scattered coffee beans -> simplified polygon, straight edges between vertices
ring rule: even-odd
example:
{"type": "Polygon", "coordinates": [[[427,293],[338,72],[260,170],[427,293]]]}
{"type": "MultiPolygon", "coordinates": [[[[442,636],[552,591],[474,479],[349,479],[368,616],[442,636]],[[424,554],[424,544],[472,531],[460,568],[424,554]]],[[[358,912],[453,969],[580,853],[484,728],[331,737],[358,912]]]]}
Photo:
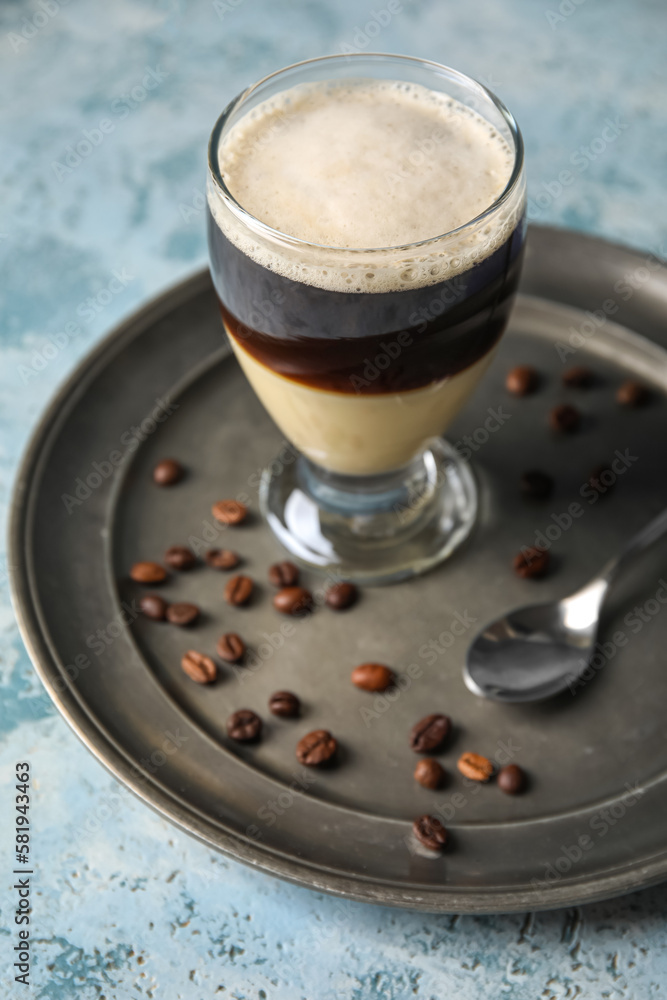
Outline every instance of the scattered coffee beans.
{"type": "Polygon", "coordinates": [[[232,526],[241,524],[247,518],[247,508],[244,504],[234,500],[222,500],[215,503],[212,507],[212,513],[215,519],[224,524],[232,526]]]}
{"type": "Polygon", "coordinates": [[[224,596],[227,603],[233,606],[241,606],[247,604],[252,596],[254,585],[252,579],[246,576],[238,574],[231,578],[226,585],[224,591],[224,596]]]}
{"type": "Polygon", "coordinates": [[[469,779],[482,782],[486,782],[492,776],[494,769],[492,762],[483,756],[476,753],[469,752],[463,754],[459,759],[457,763],[457,767],[462,774],[469,779]]]}
{"type": "Polygon", "coordinates": [[[588,480],[588,484],[594,491],[600,495],[604,495],[610,491],[616,483],[617,477],[611,468],[605,464],[601,464],[594,469],[588,480]]]}
{"type": "Polygon", "coordinates": [[[575,407],[568,404],[563,404],[552,409],[549,416],[549,423],[551,428],[556,432],[562,434],[570,434],[575,432],[580,427],[581,421],[581,414],[575,407]]]}
{"type": "Polygon", "coordinates": [[[282,717],[291,718],[298,716],[300,711],[300,699],[294,694],[287,691],[279,691],[272,694],[269,700],[269,709],[272,714],[282,717]]]}
{"type": "Polygon", "coordinates": [[[373,692],[382,692],[392,685],[395,679],[393,671],[389,667],[375,663],[365,663],[353,669],[351,676],[352,684],[366,691],[373,692]]]}
{"type": "Polygon", "coordinates": [[[539,470],[528,470],[522,474],[520,482],[520,488],[522,495],[528,498],[539,500],[546,499],[552,494],[554,486],[554,481],[552,477],[545,473],[539,470]]]}
{"type": "Polygon", "coordinates": [[[290,561],[284,561],[272,565],[269,569],[268,576],[270,583],[275,586],[281,588],[293,586],[298,582],[299,574],[299,568],[290,561]]]}
{"type": "Polygon", "coordinates": [[[419,760],[415,768],[414,777],[417,782],[424,787],[433,790],[437,789],[443,782],[445,775],[444,770],[438,762],[431,758],[424,758],[419,760]]]}
{"type": "Polygon", "coordinates": [[[524,771],[517,765],[511,764],[501,768],[497,776],[497,782],[502,791],[508,794],[518,794],[524,790],[526,783],[526,776],[524,771]]]}
{"type": "Polygon", "coordinates": [[[146,595],[140,599],[139,605],[141,612],[147,617],[156,621],[161,621],[165,619],[168,604],[160,596],[154,595],[146,595]]]}
{"type": "Polygon", "coordinates": [[[273,597],[273,604],[276,609],[282,613],[296,616],[312,609],[313,603],[312,595],[304,588],[297,586],[283,588],[273,597]]]}
{"type": "Polygon", "coordinates": [[[308,766],[318,766],[331,760],[336,752],[337,748],[337,742],[330,732],[323,730],[315,730],[305,735],[297,744],[296,755],[299,763],[308,766]]]}
{"type": "Polygon", "coordinates": [[[238,554],[230,550],[210,549],[205,556],[205,560],[208,566],[220,570],[229,570],[234,568],[240,563],[240,558],[238,554]]]}
{"type": "Polygon", "coordinates": [[[522,397],[531,394],[536,391],[539,383],[539,377],[536,369],[528,365],[522,365],[514,368],[509,371],[507,375],[505,384],[508,391],[514,395],[522,397]]]}
{"type": "Polygon", "coordinates": [[[162,582],[166,579],[167,573],[165,569],[160,565],[154,562],[146,561],[140,562],[133,565],[130,571],[130,577],[136,582],[144,584],[157,584],[162,582]]]}
{"type": "Polygon", "coordinates": [[[538,547],[525,547],[513,558],[513,570],[520,577],[524,579],[536,579],[544,576],[548,570],[550,562],[549,551],[538,547]]]}
{"type": "Polygon", "coordinates": [[[218,641],[216,647],[217,653],[223,660],[233,663],[239,663],[245,655],[246,647],[240,636],[234,633],[226,633],[221,636],[218,641]]]}
{"type": "Polygon", "coordinates": [[[354,584],[346,582],[339,582],[331,586],[326,592],[325,599],[328,606],[337,611],[346,609],[352,606],[357,601],[358,595],[358,590],[354,584]]]}
{"type": "Polygon", "coordinates": [[[171,546],[166,552],[164,557],[165,561],[170,568],[179,571],[185,571],[191,569],[196,563],[196,558],[190,549],[184,546],[171,546]]]}
{"type": "Polygon", "coordinates": [[[184,655],[181,660],[181,666],[185,673],[193,680],[201,684],[208,684],[214,682],[217,676],[217,668],[215,662],[209,657],[199,652],[191,650],[184,655]]]}
{"type": "Polygon", "coordinates": [[[200,615],[200,610],[196,605],[184,602],[170,604],[166,612],[166,617],[169,622],[178,626],[185,627],[193,625],[198,619],[200,615]]]}
{"type": "Polygon", "coordinates": [[[170,486],[176,484],[183,478],[184,472],[184,468],[180,463],[173,459],[166,459],[159,462],[155,467],[153,471],[153,479],[156,484],[162,486],[170,486]]]}
{"type": "Polygon", "coordinates": [[[259,738],[262,728],[262,720],[256,713],[248,709],[240,709],[232,714],[227,721],[227,733],[230,738],[238,742],[250,742],[255,741],[259,738]]]}
{"type": "Polygon", "coordinates": [[[646,386],[639,382],[632,380],[628,380],[619,387],[616,394],[616,399],[619,404],[631,408],[637,408],[646,404],[650,397],[650,393],[646,386]]]}
{"type": "Polygon", "coordinates": [[[562,381],[565,386],[569,388],[588,388],[593,385],[595,378],[593,371],[589,368],[584,366],[575,366],[566,370],[562,375],[562,381]]]}
{"type": "Polygon", "coordinates": [[[448,837],[447,830],[437,818],[428,815],[424,815],[417,818],[413,823],[413,832],[415,836],[424,846],[433,850],[442,850],[446,845],[448,837]]]}
{"type": "Polygon", "coordinates": [[[433,751],[440,747],[449,735],[451,730],[451,719],[443,714],[432,714],[425,717],[415,724],[411,731],[410,738],[410,746],[415,752],[424,753],[433,751]]]}

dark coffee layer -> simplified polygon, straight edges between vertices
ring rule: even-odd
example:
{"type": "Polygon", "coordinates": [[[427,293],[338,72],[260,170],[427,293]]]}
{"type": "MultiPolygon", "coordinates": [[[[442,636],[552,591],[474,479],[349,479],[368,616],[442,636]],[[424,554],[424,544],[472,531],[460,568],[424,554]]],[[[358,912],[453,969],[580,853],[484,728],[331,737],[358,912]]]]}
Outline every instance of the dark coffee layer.
{"type": "Polygon", "coordinates": [[[256,360],[281,375],[316,388],[348,393],[379,394],[415,389],[457,374],[475,363],[491,350],[504,330],[518,282],[524,233],[523,223],[518,226],[504,244],[480,262],[448,280],[426,286],[379,293],[335,291],[288,279],[253,261],[228,240],[208,212],[209,242],[215,283],[225,324],[232,337],[256,360]]]}

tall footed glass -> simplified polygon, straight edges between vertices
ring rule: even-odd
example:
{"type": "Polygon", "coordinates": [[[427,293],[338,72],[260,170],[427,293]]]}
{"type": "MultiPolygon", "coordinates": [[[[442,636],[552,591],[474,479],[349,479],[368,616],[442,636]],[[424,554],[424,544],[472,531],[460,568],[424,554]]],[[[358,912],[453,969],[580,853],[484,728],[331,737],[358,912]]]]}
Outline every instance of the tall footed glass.
{"type": "Polygon", "coordinates": [[[230,343],[255,392],[290,444],[263,474],[260,497],[263,513],[280,543],[301,563],[359,582],[388,582],[420,573],[448,557],[468,536],[477,514],[477,491],[470,467],[442,436],[482,378],[507,322],[519,278],[525,229],[525,192],[522,139],[512,115],[485,87],[447,67],[401,55],[361,54],[312,59],[270,75],[232,100],[214,127],[209,147],[208,226],[211,271],[230,343]]]}

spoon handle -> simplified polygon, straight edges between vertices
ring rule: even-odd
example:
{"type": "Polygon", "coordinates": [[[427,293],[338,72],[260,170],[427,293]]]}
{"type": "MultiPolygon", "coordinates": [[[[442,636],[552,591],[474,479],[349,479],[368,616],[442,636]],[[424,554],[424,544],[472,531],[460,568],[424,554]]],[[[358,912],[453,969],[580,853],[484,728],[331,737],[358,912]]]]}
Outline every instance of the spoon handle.
{"type": "Polygon", "coordinates": [[[592,583],[603,582],[608,586],[620,570],[631,558],[645,550],[667,532],[667,509],[665,509],[653,520],[641,530],[623,547],[619,553],[606,564],[592,583]]]}

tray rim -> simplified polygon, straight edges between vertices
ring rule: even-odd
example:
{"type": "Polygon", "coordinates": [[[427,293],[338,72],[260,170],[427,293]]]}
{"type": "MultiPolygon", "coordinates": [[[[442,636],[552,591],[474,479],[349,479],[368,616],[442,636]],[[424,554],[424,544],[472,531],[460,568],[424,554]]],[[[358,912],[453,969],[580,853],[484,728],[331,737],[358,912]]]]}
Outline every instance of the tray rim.
{"type": "MultiPolygon", "coordinates": [[[[291,859],[217,828],[213,837],[210,825],[166,790],[151,783],[149,775],[137,777],[138,767],[85,709],[68,682],[59,692],[50,683],[60,671],[43,632],[31,590],[31,575],[26,545],[27,499],[42,462],[46,460],[64,408],[79,385],[93,374],[95,368],[122,349],[124,342],[137,336],[145,327],[211,285],[207,266],[168,286],[120,321],[82,358],[53,394],[30,436],[16,473],[9,507],[7,552],[11,600],[19,631],[35,669],[55,707],[87,749],[118,780],[157,813],[209,847],[248,866],[312,890],[355,901],[432,912],[484,914],[544,910],[602,900],[654,885],[667,879],[667,851],[591,876],[569,879],[565,885],[554,884],[537,894],[524,888],[478,887],[462,891],[436,886],[432,891],[399,889],[386,882],[333,872],[311,864],[305,859],[291,859]]],[[[646,260],[646,252],[588,234],[562,228],[530,225],[531,232],[588,245],[592,251],[620,252],[641,263],[646,260]]]]}

